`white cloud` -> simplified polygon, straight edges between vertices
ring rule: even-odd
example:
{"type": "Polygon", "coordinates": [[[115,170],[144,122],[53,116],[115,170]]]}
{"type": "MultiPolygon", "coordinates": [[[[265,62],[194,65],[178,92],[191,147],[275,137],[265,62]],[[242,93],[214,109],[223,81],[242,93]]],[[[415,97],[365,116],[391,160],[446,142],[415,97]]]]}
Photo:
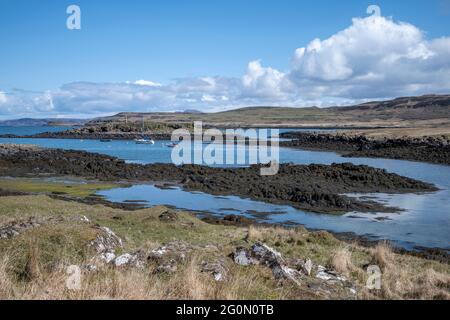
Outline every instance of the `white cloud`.
{"type": "Polygon", "coordinates": [[[134,82],[134,84],[143,86],[156,87],[160,87],[161,85],[160,83],[156,83],[151,81],[143,80],[138,80],[134,82]]]}
{"type": "Polygon", "coordinates": [[[364,19],[358,18],[353,19],[353,25],[325,40],[315,39],[305,48],[297,49],[294,58],[294,76],[303,77],[328,81],[339,80],[345,80],[355,76],[365,74],[372,70],[383,71],[384,66],[394,64],[403,58],[410,59],[427,59],[432,54],[423,41],[423,33],[417,28],[407,23],[397,23],[383,17],[373,16],[364,19]]]}
{"type": "Polygon", "coordinates": [[[315,39],[305,47],[297,49],[293,58],[293,67],[289,76],[292,82],[305,94],[320,94],[325,91],[332,96],[352,98],[358,98],[391,97],[401,95],[411,95],[435,92],[450,91],[450,38],[443,38],[428,41],[422,31],[411,24],[394,21],[384,17],[372,16],[367,18],[354,18],[351,26],[325,40],[315,39]]]}
{"type": "Polygon", "coordinates": [[[179,78],[168,84],[161,84],[146,80],[118,83],[100,83],[76,82],[63,85],[60,89],[40,93],[17,90],[7,93],[0,91],[0,115],[7,115],[88,114],[94,115],[124,111],[176,111],[188,109],[196,109],[207,112],[252,105],[322,106],[350,104],[368,100],[429,93],[450,93],[450,38],[426,39],[425,33],[415,26],[383,17],[372,16],[365,18],[354,18],[350,26],[326,39],[315,39],[305,46],[296,50],[292,59],[292,66],[289,70],[281,71],[262,65],[260,60],[251,61],[242,77],[231,78],[219,77],[179,78]]]}
{"type": "Polygon", "coordinates": [[[1,91],[0,92],[0,104],[5,104],[7,102],[7,98],[5,93],[1,91]]]}
{"type": "Polygon", "coordinates": [[[243,96],[249,97],[268,98],[281,98],[283,95],[282,84],[285,74],[275,69],[268,67],[266,68],[261,65],[260,61],[253,61],[248,64],[247,72],[242,78],[243,92],[243,96]]]}

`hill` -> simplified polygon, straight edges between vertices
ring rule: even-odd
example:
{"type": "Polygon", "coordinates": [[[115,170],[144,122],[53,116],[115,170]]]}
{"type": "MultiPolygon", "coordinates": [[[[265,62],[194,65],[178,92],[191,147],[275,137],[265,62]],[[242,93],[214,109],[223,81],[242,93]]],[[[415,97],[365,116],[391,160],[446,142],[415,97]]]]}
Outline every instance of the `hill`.
{"type": "Polygon", "coordinates": [[[90,120],[77,119],[53,118],[43,118],[39,119],[31,118],[19,118],[21,119],[4,120],[0,122],[0,126],[60,126],[81,125],[85,123],[90,120]]]}
{"type": "Polygon", "coordinates": [[[145,122],[172,123],[184,123],[201,120],[207,125],[223,127],[257,127],[261,126],[282,127],[320,127],[343,128],[353,128],[357,127],[366,128],[386,127],[393,128],[422,127],[450,127],[450,95],[428,95],[417,97],[406,97],[385,101],[374,101],[352,106],[320,108],[316,107],[299,108],[285,107],[250,107],[215,113],[120,113],[110,117],[99,118],[89,124],[95,124],[113,122],[139,122],[144,118],[145,122]]]}

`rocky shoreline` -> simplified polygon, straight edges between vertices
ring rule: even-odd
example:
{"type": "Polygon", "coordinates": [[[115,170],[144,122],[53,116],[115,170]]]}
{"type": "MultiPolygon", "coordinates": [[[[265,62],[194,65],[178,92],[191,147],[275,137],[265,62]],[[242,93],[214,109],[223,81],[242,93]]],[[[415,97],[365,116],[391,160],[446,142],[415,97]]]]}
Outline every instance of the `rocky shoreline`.
{"type": "Polygon", "coordinates": [[[430,163],[439,164],[450,165],[450,141],[445,137],[434,137],[414,138],[410,137],[396,138],[387,138],[381,139],[369,138],[362,135],[354,135],[343,133],[334,134],[324,133],[290,132],[280,134],[280,138],[293,139],[290,141],[284,141],[280,142],[280,146],[298,148],[317,151],[334,151],[339,153],[346,157],[368,157],[397,159],[426,162],[430,163]]]}
{"type": "MultiPolygon", "coordinates": [[[[393,251],[400,254],[405,254],[422,258],[429,260],[433,260],[445,263],[450,263],[449,249],[439,248],[416,247],[411,250],[395,246],[390,244],[393,251]]],[[[264,221],[264,222],[257,220],[231,214],[221,217],[210,214],[204,214],[201,220],[211,224],[229,226],[231,225],[236,226],[248,226],[257,224],[261,224],[265,226],[275,226],[278,224],[264,221]]],[[[377,240],[371,240],[364,236],[358,235],[352,232],[337,232],[327,231],[339,240],[348,243],[357,244],[364,247],[374,247],[383,241],[377,240]]],[[[322,230],[308,228],[308,231],[315,232],[319,232],[322,230]]]]}
{"type": "Polygon", "coordinates": [[[270,176],[259,175],[261,166],[252,166],[248,168],[216,168],[194,165],[177,166],[170,164],[151,164],[147,165],[129,164],[117,158],[88,152],[56,149],[45,149],[31,146],[17,145],[0,145],[0,176],[70,175],[107,181],[147,182],[158,181],[177,183],[187,190],[204,192],[217,195],[235,195],[273,203],[288,204],[307,211],[337,214],[353,211],[370,212],[394,212],[398,210],[369,200],[357,199],[343,195],[347,193],[399,193],[428,192],[438,190],[432,185],[366,166],[358,166],[351,164],[313,165],[303,165],[281,164],[278,175],[270,176]]]}
{"type": "MultiPolygon", "coordinates": [[[[280,138],[292,140],[279,142],[279,147],[297,148],[314,151],[334,151],[345,157],[358,157],[383,158],[415,161],[446,165],[450,165],[450,139],[445,136],[437,136],[417,138],[412,137],[390,138],[372,138],[360,134],[342,133],[298,132],[293,131],[280,134],[280,138]]],[[[102,127],[83,127],[66,131],[56,132],[47,132],[31,135],[2,134],[0,138],[15,139],[61,139],[94,140],[132,140],[142,138],[142,133],[137,131],[102,131],[102,127]]],[[[156,141],[171,141],[171,133],[150,131],[143,133],[156,141]]],[[[226,136],[223,136],[223,143],[237,143],[236,138],[232,141],[226,141],[226,136]]],[[[248,144],[250,140],[246,138],[239,141],[248,144]]],[[[270,146],[270,139],[263,144],[270,146]]]]}
{"type": "MultiPolygon", "coordinates": [[[[156,141],[172,141],[172,133],[132,132],[86,132],[85,130],[77,129],[72,130],[57,132],[47,132],[30,135],[24,135],[6,134],[0,135],[0,138],[9,139],[64,139],[87,140],[123,140],[130,141],[136,139],[140,139],[144,136],[149,137],[156,141]]],[[[226,133],[222,138],[223,143],[242,143],[248,145],[250,142],[250,137],[232,136],[233,141],[227,139],[226,133]]],[[[269,147],[271,144],[270,140],[252,140],[256,145],[263,143],[269,147]]],[[[195,138],[191,133],[191,141],[195,138]]],[[[205,144],[208,140],[205,136],[205,144]]]]}
{"type": "MultiPolygon", "coordinates": [[[[128,140],[141,139],[144,134],[137,132],[93,132],[91,133],[82,131],[78,129],[66,131],[56,132],[47,132],[31,135],[22,135],[6,134],[0,135],[0,138],[17,139],[26,139],[30,138],[35,139],[70,139],[97,140],[101,140],[105,139],[110,140],[128,140]]],[[[171,140],[171,134],[161,133],[151,134],[147,134],[154,140],[171,140]]]]}
{"type": "MultiPolygon", "coordinates": [[[[216,225],[245,227],[256,226],[275,227],[279,227],[278,224],[260,220],[256,218],[247,218],[243,216],[230,214],[220,217],[204,211],[199,217],[203,221],[209,224],[216,225]]],[[[79,203],[89,205],[101,205],[106,207],[128,211],[142,210],[146,206],[131,202],[121,203],[109,201],[100,196],[91,196],[84,198],[72,197],[62,194],[52,194],[48,195],[53,199],[79,203]]],[[[450,263],[450,256],[447,249],[437,248],[416,247],[412,250],[408,250],[391,244],[391,249],[398,254],[404,254],[430,260],[438,261],[446,264],[450,263]]],[[[363,236],[350,232],[334,232],[328,231],[337,239],[346,243],[357,244],[363,247],[367,247],[372,248],[377,246],[381,242],[377,240],[370,240],[363,236]]],[[[178,209],[168,209],[168,210],[159,216],[160,221],[177,221],[178,209]]],[[[0,189],[0,197],[19,196],[28,196],[34,194],[25,192],[16,192],[0,189]]],[[[307,229],[311,232],[320,232],[320,230],[312,229],[307,229]]],[[[120,217],[114,217],[120,219],[120,217]]]]}

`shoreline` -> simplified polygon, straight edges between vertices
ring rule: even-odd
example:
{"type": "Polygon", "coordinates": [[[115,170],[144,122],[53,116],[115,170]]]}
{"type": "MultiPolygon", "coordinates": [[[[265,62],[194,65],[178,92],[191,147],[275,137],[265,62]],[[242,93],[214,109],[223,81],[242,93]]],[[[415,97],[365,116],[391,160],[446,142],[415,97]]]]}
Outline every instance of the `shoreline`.
{"type": "Polygon", "coordinates": [[[118,158],[82,151],[43,148],[20,145],[0,145],[0,176],[24,176],[44,174],[57,175],[69,175],[108,181],[161,181],[180,184],[186,191],[200,191],[215,195],[236,195],[272,203],[287,204],[306,211],[334,214],[340,214],[352,211],[367,212],[371,211],[388,212],[397,212],[397,208],[388,207],[370,200],[357,199],[343,195],[347,193],[402,193],[431,192],[439,190],[433,185],[390,173],[385,170],[347,163],[327,165],[303,165],[281,164],[277,176],[263,176],[259,174],[261,165],[254,165],[247,168],[214,168],[196,165],[150,164],[144,165],[128,163],[118,158]]]}
{"type": "Polygon", "coordinates": [[[379,158],[415,161],[443,165],[450,165],[450,142],[449,138],[444,136],[436,137],[428,137],[416,138],[412,137],[390,138],[374,138],[359,134],[345,133],[340,134],[320,133],[294,132],[287,132],[280,135],[281,138],[292,139],[291,141],[282,141],[279,143],[280,147],[294,148],[313,151],[328,151],[335,152],[345,157],[351,158],[354,157],[379,158]]]}
{"type": "MultiPolygon", "coordinates": [[[[292,140],[288,141],[278,141],[279,147],[315,151],[335,152],[344,157],[384,158],[389,159],[414,161],[442,165],[450,165],[450,137],[444,134],[440,135],[414,137],[410,135],[400,136],[388,136],[387,127],[374,126],[370,127],[353,127],[326,127],[322,128],[316,127],[311,129],[322,130],[340,130],[336,132],[307,132],[289,131],[280,134],[280,138],[292,140]],[[356,133],[352,130],[364,130],[356,133]]],[[[0,138],[13,139],[69,139],[92,140],[120,140],[127,141],[142,138],[143,134],[139,132],[103,132],[100,126],[76,128],[72,130],[56,132],[46,132],[30,135],[2,134],[0,138]]],[[[144,133],[156,141],[171,141],[171,133],[144,133]]],[[[232,139],[234,144],[240,143],[249,144],[249,138],[241,140],[232,139]]],[[[279,126],[285,129],[303,129],[299,126],[293,127],[279,126]]],[[[271,140],[264,141],[266,146],[271,146],[271,140]]],[[[229,143],[224,135],[223,144],[229,143]]],[[[402,128],[389,128],[394,131],[402,128]]],[[[252,126],[243,127],[251,130],[252,126]]],[[[221,129],[232,128],[226,126],[221,129]]],[[[203,128],[208,129],[207,124],[203,128]]],[[[304,130],[311,127],[303,127],[304,130]]],[[[408,131],[412,128],[404,128],[408,131]]],[[[275,126],[268,127],[275,128],[275,126]]]]}
{"type": "Polygon", "coordinates": [[[220,218],[208,212],[203,212],[204,217],[201,217],[201,220],[211,224],[230,226],[243,226],[260,225],[273,227],[294,228],[301,226],[310,232],[316,232],[325,231],[331,234],[339,240],[349,244],[356,244],[363,247],[372,248],[381,243],[388,243],[393,251],[397,253],[423,258],[428,260],[432,260],[448,264],[450,264],[450,254],[448,248],[432,247],[424,247],[416,246],[410,250],[396,245],[387,239],[373,240],[364,235],[359,235],[353,232],[336,232],[324,229],[311,228],[298,224],[289,225],[264,221],[260,222],[257,218],[248,218],[232,215],[227,215],[220,218]]]}
{"type": "MultiPolygon", "coordinates": [[[[36,178],[43,175],[47,177],[68,175],[90,180],[114,182],[127,187],[134,183],[153,182],[155,186],[163,188],[174,184],[186,191],[199,191],[215,195],[234,195],[272,203],[286,204],[308,211],[323,214],[339,214],[356,210],[364,211],[379,210],[389,212],[397,210],[368,200],[362,201],[354,199],[341,205],[347,198],[339,195],[342,187],[336,181],[354,184],[353,188],[361,191],[367,183],[358,184],[357,182],[361,177],[376,176],[379,184],[371,187],[376,189],[383,188],[390,188],[389,193],[429,192],[437,190],[433,185],[389,173],[384,170],[350,164],[330,165],[281,165],[279,178],[275,177],[273,181],[262,181],[258,174],[259,166],[229,169],[214,168],[191,165],[179,167],[169,164],[140,165],[136,164],[128,164],[117,158],[81,151],[68,151],[60,149],[46,149],[34,146],[18,145],[0,145],[0,176],[36,178]],[[322,193],[315,194],[314,188],[306,189],[302,192],[294,182],[299,177],[309,177],[315,185],[320,184],[319,177],[324,175],[332,176],[332,180],[325,179],[320,187],[322,193]],[[281,194],[275,194],[273,198],[261,198],[257,192],[269,192],[268,186],[281,190],[281,194]],[[291,190],[295,190],[296,195],[303,194],[302,198],[294,198],[298,201],[307,201],[301,204],[291,201],[291,190]],[[248,187],[258,189],[249,194],[242,190],[248,187]],[[245,185],[245,188],[226,188],[233,185],[245,185]],[[391,184],[399,184],[395,191],[391,184]],[[388,187],[383,187],[384,179],[388,187]],[[251,181],[258,181],[253,185],[251,181]],[[333,184],[333,188],[326,187],[333,184]]],[[[90,205],[98,204],[127,211],[142,209],[144,205],[130,201],[126,203],[115,203],[94,195],[84,198],[71,197],[62,193],[51,193],[50,197],[55,199],[78,202],[90,205]]],[[[259,223],[257,216],[253,219],[229,215],[221,219],[209,214],[209,224],[241,225],[259,223]]],[[[342,240],[360,242],[368,246],[379,242],[351,233],[336,233],[331,232],[342,240]]],[[[444,248],[425,248],[425,250],[420,250],[431,256],[441,257],[448,262],[448,258],[444,248]]],[[[24,192],[12,192],[1,190],[5,195],[20,195],[24,192]]],[[[366,187],[366,194],[375,191],[366,187]]],[[[276,225],[280,224],[263,222],[263,224],[276,225]]],[[[304,185],[307,179],[300,179],[304,185]]]]}
{"type": "MultiPolygon", "coordinates": [[[[293,224],[291,227],[281,223],[269,222],[265,220],[261,220],[255,216],[252,218],[231,214],[219,217],[210,212],[205,211],[197,212],[191,210],[192,214],[204,222],[215,225],[234,226],[246,227],[259,225],[271,227],[279,227],[288,228],[303,227],[309,232],[316,232],[325,231],[333,235],[337,239],[346,243],[359,245],[363,247],[372,248],[381,243],[388,243],[394,253],[404,254],[445,263],[450,265],[450,253],[448,248],[432,247],[422,247],[416,246],[412,249],[408,249],[395,245],[389,240],[383,239],[377,240],[373,240],[364,235],[359,235],[353,232],[336,232],[324,229],[310,228],[300,224],[293,224]]],[[[137,202],[131,200],[124,203],[111,201],[107,200],[102,197],[92,196],[85,199],[75,198],[70,198],[60,195],[50,195],[51,198],[67,201],[72,201],[90,205],[95,205],[99,204],[116,209],[121,209],[127,211],[132,211],[144,209],[149,207],[141,205],[137,202]]],[[[185,211],[187,210],[174,207],[172,208],[177,211],[185,211]]],[[[164,205],[169,208],[172,206],[164,205]]]]}
{"type": "MultiPolygon", "coordinates": [[[[266,220],[260,219],[256,216],[249,218],[243,216],[231,214],[225,215],[220,217],[208,211],[193,211],[164,205],[171,210],[180,211],[187,211],[200,220],[209,224],[214,225],[241,227],[259,226],[275,228],[280,227],[287,230],[300,227],[304,228],[309,232],[318,232],[325,231],[331,234],[338,240],[348,244],[356,245],[367,248],[373,248],[382,243],[388,243],[393,252],[399,254],[422,258],[423,259],[436,261],[441,263],[450,264],[450,256],[449,249],[436,247],[416,247],[409,249],[396,245],[389,240],[383,239],[377,240],[371,239],[364,235],[359,235],[353,232],[336,232],[324,229],[310,228],[300,224],[294,224],[290,225],[282,223],[270,222],[266,220]]],[[[107,200],[103,197],[92,194],[86,197],[76,197],[61,193],[50,192],[45,194],[52,199],[83,204],[91,206],[99,205],[114,209],[117,209],[130,212],[157,207],[160,206],[155,206],[149,207],[132,200],[125,202],[116,202],[107,200]]],[[[12,191],[0,188],[0,197],[21,196],[30,196],[43,194],[17,191],[12,191]]]]}

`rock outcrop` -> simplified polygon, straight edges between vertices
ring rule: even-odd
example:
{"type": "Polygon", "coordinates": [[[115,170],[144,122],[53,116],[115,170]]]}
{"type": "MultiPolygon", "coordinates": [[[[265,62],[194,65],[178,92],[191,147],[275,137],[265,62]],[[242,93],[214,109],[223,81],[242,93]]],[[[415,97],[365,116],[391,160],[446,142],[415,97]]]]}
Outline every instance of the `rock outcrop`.
{"type": "Polygon", "coordinates": [[[420,161],[433,163],[450,165],[450,142],[448,137],[443,136],[416,138],[409,137],[397,138],[389,138],[375,139],[360,135],[344,134],[313,133],[301,132],[289,132],[281,134],[281,137],[293,140],[280,142],[280,146],[299,148],[309,150],[315,150],[336,151],[348,157],[376,157],[420,161]]]}
{"type": "Polygon", "coordinates": [[[15,221],[11,222],[4,226],[0,227],[0,239],[9,239],[19,235],[20,234],[30,229],[38,227],[46,223],[47,221],[48,220],[31,217],[29,219],[20,221],[15,221]]]}
{"type": "Polygon", "coordinates": [[[116,235],[113,231],[106,227],[98,227],[100,234],[96,238],[89,243],[89,247],[93,249],[97,253],[97,257],[102,261],[109,263],[115,260],[116,256],[115,251],[117,248],[121,248],[123,245],[122,239],[116,235]]]}
{"type": "Polygon", "coordinates": [[[354,297],[357,292],[355,285],[349,281],[346,277],[333,270],[324,267],[320,265],[315,265],[310,259],[300,260],[299,259],[290,261],[285,260],[279,252],[272,248],[260,242],[256,242],[249,250],[243,247],[237,247],[232,256],[235,263],[243,266],[256,265],[261,265],[270,268],[275,279],[290,281],[298,286],[313,286],[320,290],[329,292],[330,290],[341,289],[345,290],[349,295],[354,297]]]}

